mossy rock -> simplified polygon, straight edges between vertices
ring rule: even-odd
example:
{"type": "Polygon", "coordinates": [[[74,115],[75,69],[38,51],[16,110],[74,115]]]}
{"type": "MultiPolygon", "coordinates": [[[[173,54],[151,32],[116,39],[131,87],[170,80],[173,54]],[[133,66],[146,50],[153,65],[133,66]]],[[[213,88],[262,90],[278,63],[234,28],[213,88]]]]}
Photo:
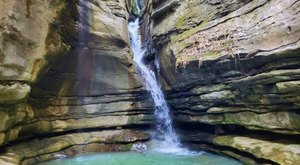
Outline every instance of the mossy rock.
{"type": "Polygon", "coordinates": [[[300,81],[288,81],[286,82],[282,82],[276,83],[276,86],[275,91],[279,93],[295,93],[296,91],[297,95],[300,90],[300,81]]]}
{"type": "Polygon", "coordinates": [[[121,145],[117,148],[119,148],[119,151],[130,151],[133,145],[132,143],[128,143],[130,144],[125,144],[121,145]]]}
{"type": "Polygon", "coordinates": [[[131,5],[132,11],[131,9],[132,14],[136,15],[134,16],[139,16],[140,15],[139,10],[138,8],[140,8],[136,5],[138,4],[137,0],[131,0],[131,5]]]}
{"type": "Polygon", "coordinates": [[[240,151],[249,153],[257,158],[261,158],[263,159],[270,160],[279,164],[286,165],[291,165],[298,164],[299,161],[300,163],[300,145],[298,144],[289,144],[283,143],[279,141],[260,140],[259,138],[247,137],[228,135],[226,136],[220,136],[216,137],[213,139],[213,143],[217,145],[230,147],[236,149],[240,150],[240,151]]]}

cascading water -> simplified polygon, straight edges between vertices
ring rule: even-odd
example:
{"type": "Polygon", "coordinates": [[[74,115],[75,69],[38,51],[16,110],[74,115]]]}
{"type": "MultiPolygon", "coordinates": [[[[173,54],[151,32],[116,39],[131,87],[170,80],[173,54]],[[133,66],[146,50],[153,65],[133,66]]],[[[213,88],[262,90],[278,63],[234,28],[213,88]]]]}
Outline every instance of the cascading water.
{"type": "MultiPolygon", "coordinates": [[[[168,107],[162,91],[158,83],[154,72],[144,63],[143,59],[146,51],[142,49],[142,45],[140,33],[139,18],[137,18],[134,22],[130,22],[128,26],[129,31],[131,38],[131,46],[134,56],[134,60],[141,75],[145,82],[146,87],[149,92],[150,93],[155,105],[155,115],[157,122],[157,129],[159,134],[161,134],[163,139],[158,145],[155,149],[161,152],[176,153],[181,153],[184,149],[179,146],[181,146],[177,136],[172,126],[172,122],[168,107]]],[[[140,10],[137,3],[136,4],[138,13],[140,10]]]]}

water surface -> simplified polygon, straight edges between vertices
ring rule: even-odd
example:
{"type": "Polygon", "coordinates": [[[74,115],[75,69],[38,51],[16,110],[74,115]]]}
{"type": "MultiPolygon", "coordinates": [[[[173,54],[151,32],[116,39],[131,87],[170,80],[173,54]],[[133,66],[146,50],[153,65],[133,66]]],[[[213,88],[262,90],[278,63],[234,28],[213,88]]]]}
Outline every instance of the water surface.
{"type": "Polygon", "coordinates": [[[243,165],[239,161],[226,157],[209,153],[196,154],[190,155],[178,155],[163,153],[148,152],[143,154],[130,152],[123,152],[119,153],[104,153],[92,155],[88,155],[72,158],[50,161],[52,162],[43,163],[40,165],[243,165]]]}

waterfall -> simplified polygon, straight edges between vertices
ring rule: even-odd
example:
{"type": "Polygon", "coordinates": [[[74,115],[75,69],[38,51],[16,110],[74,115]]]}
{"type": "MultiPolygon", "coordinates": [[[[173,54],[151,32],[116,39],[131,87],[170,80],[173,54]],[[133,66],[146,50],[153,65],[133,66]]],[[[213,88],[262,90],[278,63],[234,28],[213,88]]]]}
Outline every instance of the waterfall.
{"type": "MultiPolygon", "coordinates": [[[[174,153],[182,153],[183,149],[180,147],[181,145],[175,132],[172,126],[172,122],[169,108],[164,97],[164,95],[153,71],[144,63],[143,59],[146,51],[142,47],[142,43],[140,34],[139,17],[134,21],[129,23],[128,27],[131,39],[131,46],[134,56],[134,60],[140,74],[145,82],[144,83],[153,100],[155,107],[155,112],[157,131],[162,137],[163,140],[156,141],[160,143],[155,145],[159,146],[154,149],[161,152],[174,153]]],[[[138,4],[136,6],[138,7],[137,11],[140,11],[138,4]]]]}

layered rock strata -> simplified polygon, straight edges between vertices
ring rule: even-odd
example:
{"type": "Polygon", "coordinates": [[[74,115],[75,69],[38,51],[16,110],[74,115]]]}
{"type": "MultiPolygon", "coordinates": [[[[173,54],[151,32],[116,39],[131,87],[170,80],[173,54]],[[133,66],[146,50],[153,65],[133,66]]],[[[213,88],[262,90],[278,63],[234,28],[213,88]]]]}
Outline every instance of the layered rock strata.
{"type": "Polygon", "coordinates": [[[106,1],[97,0],[93,1],[65,1],[23,0],[0,1],[0,80],[0,164],[31,164],[54,158],[55,152],[69,156],[90,152],[103,151],[119,151],[130,150],[130,143],[148,140],[148,135],[143,130],[151,124],[152,118],[151,107],[145,91],[138,79],[131,55],[130,44],[127,27],[131,3],[125,0],[117,1],[112,0],[106,1]],[[116,136],[121,138],[111,141],[116,136]]]}
{"type": "Polygon", "coordinates": [[[300,132],[299,95],[300,88],[299,84],[300,76],[300,23],[300,2],[296,0],[286,1],[279,0],[239,1],[234,0],[228,1],[210,1],[184,0],[180,1],[172,0],[166,1],[154,0],[149,4],[147,14],[151,20],[147,25],[151,26],[150,32],[152,36],[152,46],[156,51],[156,56],[159,61],[159,73],[166,89],[168,101],[174,112],[174,118],[179,125],[194,124],[199,133],[207,134],[205,127],[212,126],[216,131],[210,132],[210,138],[198,140],[219,147],[231,148],[236,153],[247,153],[248,157],[267,160],[271,160],[271,163],[286,164],[298,164],[300,147],[299,142],[289,139],[290,136],[299,137],[300,132]],[[263,138],[252,136],[258,131],[262,132],[263,138]],[[235,128],[246,128],[243,132],[234,131],[235,128]],[[225,134],[224,137],[217,134],[225,134]],[[287,139],[280,141],[282,137],[287,139]]]}
{"type": "MultiPolygon", "coordinates": [[[[299,48],[300,33],[299,16],[300,2],[296,0],[247,0],[243,1],[235,0],[222,1],[218,0],[144,0],[139,3],[143,6],[142,35],[145,43],[150,43],[147,60],[156,64],[161,81],[165,89],[168,101],[173,111],[176,125],[183,141],[193,147],[226,154],[250,164],[298,164],[300,155],[300,122],[299,110],[300,72],[299,48]],[[183,126],[185,131],[179,131],[183,126]]],[[[127,25],[130,12],[135,13],[134,5],[136,1],[114,0],[88,0],[81,3],[75,0],[65,1],[26,0],[22,1],[12,0],[2,0],[0,4],[0,154],[0,164],[32,164],[47,160],[90,152],[113,151],[128,151],[132,143],[149,140],[149,135],[145,131],[152,122],[151,107],[136,73],[131,56],[127,25]]]]}

